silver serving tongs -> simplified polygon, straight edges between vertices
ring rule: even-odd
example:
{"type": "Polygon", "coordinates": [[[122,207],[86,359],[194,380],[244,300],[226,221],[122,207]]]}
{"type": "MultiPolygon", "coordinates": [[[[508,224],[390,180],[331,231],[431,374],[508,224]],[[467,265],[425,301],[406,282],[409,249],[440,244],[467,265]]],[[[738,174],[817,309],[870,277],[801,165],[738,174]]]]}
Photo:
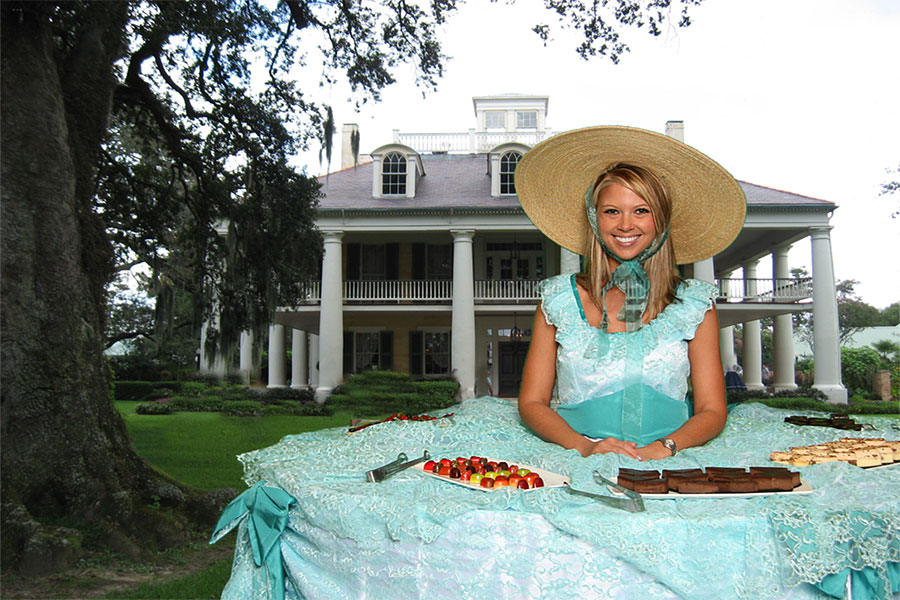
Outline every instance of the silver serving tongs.
{"type": "Polygon", "coordinates": [[[429,452],[425,450],[422,457],[407,462],[407,456],[404,452],[399,453],[397,459],[378,468],[370,470],[366,474],[368,482],[380,482],[398,472],[415,465],[429,460],[430,456],[429,452]]]}
{"type": "Polygon", "coordinates": [[[619,485],[603,477],[598,471],[594,471],[593,475],[596,482],[602,486],[606,486],[615,493],[624,495],[621,497],[613,497],[585,491],[573,488],[567,483],[567,490],[571,493],[588,497],[599,501],[612,507],[625,510],[631,512],[641,512],[645,511],[643,501],[641,496],[635,492],[619,485]]]}

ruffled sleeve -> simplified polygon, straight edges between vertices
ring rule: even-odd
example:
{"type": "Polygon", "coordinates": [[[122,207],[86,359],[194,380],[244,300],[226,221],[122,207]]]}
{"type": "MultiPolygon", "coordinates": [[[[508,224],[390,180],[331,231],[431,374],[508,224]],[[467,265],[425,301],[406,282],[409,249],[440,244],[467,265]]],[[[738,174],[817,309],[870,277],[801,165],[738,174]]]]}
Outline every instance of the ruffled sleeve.
{"type": "Polygon", "coordinates": [[[676,340],[690,340],[694,338],[696,330],[708,311],[713,307],[718,294],[718,288],[707,282],[695,279],[688,279],[678,284],[675,291],[676,301],[669,305],[660,316],[655,320],[653,329],[659,343],[663,343],[676,340]]]}
{"type": "Polygon", "coordinates": [[[573,274],[566,273],[542,280],[538,285],[538,290],[541,301],[541,306],[546,322],[556,328],[556,341],[560,342],[573,333],[577,319],[581,318],[577,303],[576,304],[573,288],[573,274]]]}

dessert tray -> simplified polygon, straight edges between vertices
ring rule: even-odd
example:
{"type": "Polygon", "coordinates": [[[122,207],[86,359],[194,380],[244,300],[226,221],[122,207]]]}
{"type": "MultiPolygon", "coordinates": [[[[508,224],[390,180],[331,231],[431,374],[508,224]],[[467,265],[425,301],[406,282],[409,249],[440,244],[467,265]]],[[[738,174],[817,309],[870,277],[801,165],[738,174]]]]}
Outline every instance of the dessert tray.
{"type": "MultiPolygon", "coordinates": [[[[713,499],[736,498],[749,498],[762,496],[781,495],[803,495],[811,493],[813,489],[810,484],[801,478],[800,486],[790,491],[776,491],[731,493],[726,492],[708,493],[684,494],[673,491],[665,493],[644,493],[640,494],[643,499],[713,499]]],[[[613,494],[618,495],[622,493],[610,488],[613,494]]]]}
{"type": "Polygon", "coordinates": [[[488,492],[504,490],[511,490],[515,492],[525,492],[548,487],[561,487],[569,483],[568,477],[540,468],[511,461],[487,457],[473,456],[469,458],[460,457],[453,459],[444,458],[437,460],[430,460],[423,465],[421,472],[427,476],[470,489],[488,492]],[[489,484],[484,481],[489,480],[489,484]]]}
{"type": "MultiPolygon", "coordinates": [[[[638,493],[645,499],[684,499],[699,498],[703,499],[742,498],[776,495],[800,495],[812,493],[813,489],[799,474],[782,467],[751,467],[747,469],[736,467],[708,467],[704,469],[679,469],[658,471],[640,470],[620,468],[617,480],[618,485],[638,493]]],[[[609,485],[610,492],[617,494],[623,493],[609,485]]]]}
{"type": "Polygon", "coordinates": [[[841,461],[863,468],[873,468],[894,465],[900,463],[900,441],[888,441],[883,438],[861,438],[843,437],[838,440],[814,445],[790,447],[789,451],[775,451],[770,454],[771,461],[794,466],[806,466],[828,462],[841,461]]]}

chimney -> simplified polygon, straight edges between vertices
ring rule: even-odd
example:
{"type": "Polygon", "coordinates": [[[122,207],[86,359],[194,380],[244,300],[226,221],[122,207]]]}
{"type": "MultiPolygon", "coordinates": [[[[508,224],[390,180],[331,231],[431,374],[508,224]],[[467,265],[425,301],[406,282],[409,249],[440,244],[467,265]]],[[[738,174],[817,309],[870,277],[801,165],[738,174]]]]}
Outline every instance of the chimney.
{"type": "Polygon", "coordinates": [[[359,160],[359,127],[357,124],[349,123],[343,125],[342,130],[341,161],[341,169],[356,166],[359,160]]]}
{"type": "Polygon", "coordinates": [[[684,143],[684,125],[683,121],[666,121],[666,127],[665,134],[683,143],[684,143]]]}

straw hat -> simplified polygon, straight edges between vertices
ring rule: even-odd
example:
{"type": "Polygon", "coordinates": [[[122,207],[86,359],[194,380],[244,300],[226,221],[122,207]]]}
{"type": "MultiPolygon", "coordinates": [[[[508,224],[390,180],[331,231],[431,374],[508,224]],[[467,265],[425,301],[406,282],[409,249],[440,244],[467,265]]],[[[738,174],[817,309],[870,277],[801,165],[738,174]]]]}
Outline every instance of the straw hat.
{"type": "Polygon", "coordinates": [[[615,163],[621,162],[647,168],[661,178],[671,195],[673,206],[670,233],[677,264],[694,262],[713,256],[729,246],[741,230],[746,214],[745,196],[737,181],[720,165],[704,154],[668,136],[645,130],[619,126],[601,126],[575,130],[559,134],[536,145],[520,161],[515,172],[516,189],[521,205],[536,227],[556,243],[578,254],[584,254],[589,228],[584,206],[584,194],[603,170],[615,163]]]}

